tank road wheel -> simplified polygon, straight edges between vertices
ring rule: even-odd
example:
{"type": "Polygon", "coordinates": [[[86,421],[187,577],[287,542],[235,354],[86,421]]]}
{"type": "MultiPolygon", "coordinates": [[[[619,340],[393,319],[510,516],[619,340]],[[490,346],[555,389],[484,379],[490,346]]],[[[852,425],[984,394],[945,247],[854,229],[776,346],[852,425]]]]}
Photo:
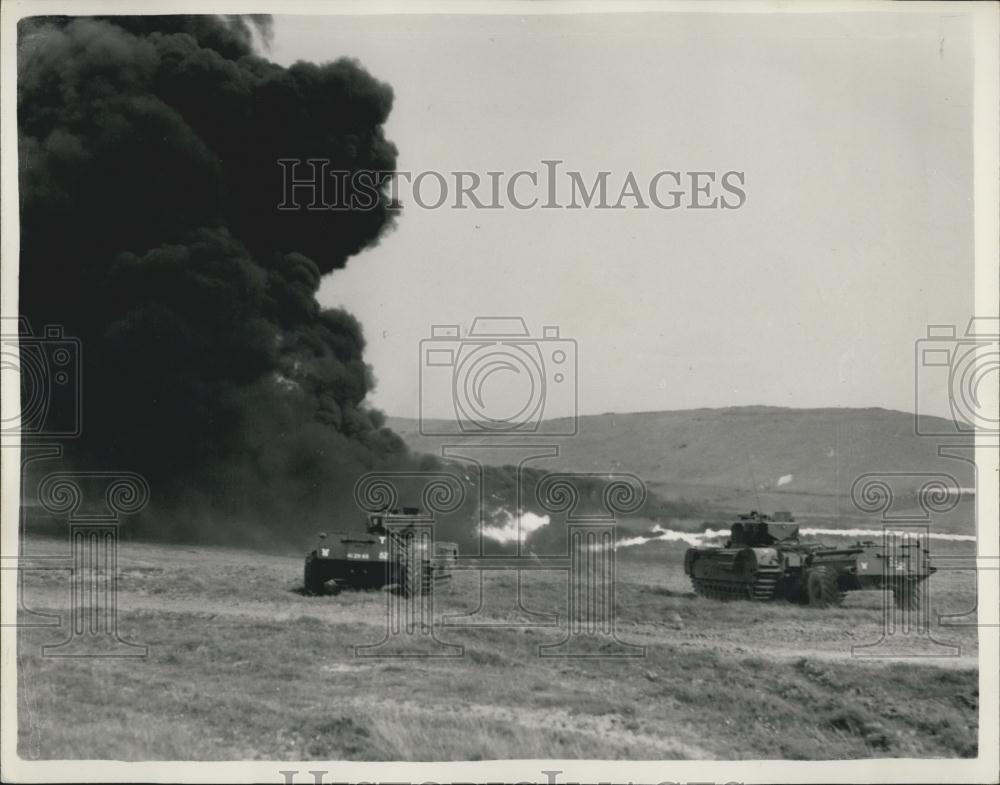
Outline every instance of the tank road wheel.
{"type": "Polygon", "coordinates": [[[324,581],[320,570],[316,564],[314,558],[311,556],[306,559],[304,569],[304,587],[306,594],[313,595],[322,595],[324,592],[324,581]]]}
{"type": "Polygon", "coordinates": [[[919,611],[922,605],[923,585],[922,581],[916,580],[902,580],[894,585],[893,590],[894,605],[896,609],[911,611],[919,611]]]}
{"type": "Polygon", "coordinates": [[[809,605],[819,607],[827,607],[841,604],[842,596],[838,589],[836,573],[828,568],[820,566],[809,569],[805,574],[806,589],[809,605]]]}

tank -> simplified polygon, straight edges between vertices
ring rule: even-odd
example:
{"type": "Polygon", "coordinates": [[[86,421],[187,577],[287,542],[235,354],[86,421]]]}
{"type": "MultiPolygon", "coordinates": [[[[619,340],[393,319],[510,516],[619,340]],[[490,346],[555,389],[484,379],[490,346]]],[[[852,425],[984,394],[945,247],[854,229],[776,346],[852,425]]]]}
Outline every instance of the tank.
{"type": "Polygon", "coordinates": [[[732,524],[728,541],[722,546],[691,547],[685,554],[684,568],[697,594],[716,599],[740,599],[763,601],[781,599],[821,607],[840,605],[847,591],[891,589],[896,608],[917,609],[921,607],[925,581],[936,569],[931,565],[929,552],[915,541],[903,540],[891,554],[872,541],[859,542],[847,547],[800,542],[798,526],[790,512],[776,512],[773,517],[752,511],[732,524]]]}
{"type": "Polygon", "coordinates": [[[451,580],[453,566],[457,560],[458,548],[454,542],[436,542],[417,533],[417,526],[433,523],[433,519],[421,514],[418,508],[404,508],[400,510],[387,510],[367,516],[363,533],[337,532],[320,532],[316,546],[306,557],[304,568],[304,589],[307,595],[320,595],[338,592],[345,588],[370,589],[394,586],[407,595],[431,591],[440,584],[451,580]]]}

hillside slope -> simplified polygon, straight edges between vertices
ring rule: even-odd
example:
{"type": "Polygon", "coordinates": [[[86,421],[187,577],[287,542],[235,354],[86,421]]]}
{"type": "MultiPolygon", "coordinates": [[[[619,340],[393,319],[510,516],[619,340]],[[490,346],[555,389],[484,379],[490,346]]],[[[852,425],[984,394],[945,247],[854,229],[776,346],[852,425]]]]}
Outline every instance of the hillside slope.
{"type": "MultiPolygon", "coordinates": [[[[850,502],[851,485],[859,475],[871,472],[916,473],[942,472],[954,476],[963,488],[975,485],[970,464],[937,456],[937,441],[914,435],[912,414],[881,409],[790,409],[774,407],[743,407],[733,408],[582,416],[577,436],[552,441],[560,445],[559,469],[592,472],[625,471],[637,474],[663,498],[705,502],[728,510],[760,506],[767,510],[789,508],[801,513],[850,515],[856,512],[850,502]]],[[[438,453],[441,443],[484,442],[479,436],[463,439],[422,436],[417,421],[391,417],[388,424],[416,451],[438,453]]],[[[484,458],[490,464],[510,461],[510,450],[498,450],[484,458]]],[[[904,478],[902,485],[913,490],[923,482],[920,477],[904,478]]],[[[490,437],[496,443],[518,441],[509,437],[490,437]]]]}

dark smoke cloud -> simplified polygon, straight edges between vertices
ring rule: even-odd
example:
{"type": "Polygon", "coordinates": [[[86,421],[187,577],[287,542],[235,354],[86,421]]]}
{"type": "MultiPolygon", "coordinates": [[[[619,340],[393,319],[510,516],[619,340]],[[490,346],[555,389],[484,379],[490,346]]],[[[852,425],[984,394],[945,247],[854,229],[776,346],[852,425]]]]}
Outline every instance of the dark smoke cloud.
{"type": "Polygon", "coordinates": [[[253,44],[270,42],[270,19],[258,17],[149,16],[96,18],[34,18],[19,27],[18,102],[21,217],[20,310],[35,325],[60,324],[83,343],[83,438],[67,444],[68,459],[77,467],[132,469],[149,477],[158,513],[147,519],[150,533],[180,538],[227,539],[234,531],[226,522],[256,523],[249,536],[311,531],[347,498],[355,477],[370,469],[408,464],[405,446],[364,402],[375,381],[363,359],[364,341],[358,321],[342,311],[321,308],[315,298],[320,279],[378,240],[392,225],[387,194],[373,210],[318,213],[278,211],[282,188],[277,158],[329,158],[332,169],[393,170],[397,152],[382,130],[393,104],[393,90],[351,60],[281,67],[255,54],[253,44]]]}
{"type": "MultiPolygon", "coordinates": [[[[303,544],[316,530],[361,526],[351,489],[367,470],[448,471],[471,478],[469,465],[448,464],[432,456],[412,456],[365,401],[374,384],[359,323],[344,311],[320,308],[315,296],[321,279],[373,244],[393,226],[388,193],[373,210],[319,213],[276,210],[283,192],[278,158],[330,159],[330,169],[392,171],[398,154],[382,131],[393,102],[393,91],[352,60],[281,67],[254,54],[255,42],[266,47],[272,34],[268,17],[146,16],[97,18],[39,18],[23,21],[19,29],[18,96],[21,243],[20,309],[35,327],[58,323],[82,342],[83,437],[66,443],[67,460],[73,468],[128,470],[146,475],[152,490],[151,512],[125,530],[142,536],[239,544],[303,544]]],[[[510,466],[487,468],[484,493],[467,478],[464,506],[441,519],[440,535],[475,553],[480,497],[490,500],[485,518],[516,507],[518,472],[510,466]]],[[[529,544],[540,553],[563,551],[566,531],[554,524],[538,532],[529,544]]],[[[545,513],[533,501],[541,472],[526,471],[521,481],[524,509],[545,513]]],[[[418,505],[420,496],[401,486],[399,505],[418,505]]],[[[586,487],[588,497],[600,498],[600,482],[586,487]]],[[[491,551],[508,552],[514,547],[492,544],[491,551]]]]}

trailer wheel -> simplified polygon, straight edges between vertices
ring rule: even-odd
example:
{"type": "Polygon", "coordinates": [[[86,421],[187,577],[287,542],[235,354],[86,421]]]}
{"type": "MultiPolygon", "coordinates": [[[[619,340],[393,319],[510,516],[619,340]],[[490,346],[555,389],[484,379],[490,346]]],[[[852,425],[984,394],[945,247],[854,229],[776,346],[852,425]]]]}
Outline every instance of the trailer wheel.
{"type": "Polygon", "coordinates": [[[893,586],[893,596],[895,608],[900,610],[919,611],[922,604],[923,585],[922,581],[914,580],[902,580],[893,586]]]}
{"type": "Polygon", "coordinates": [[[809,569],[805,576],[806,589],[809,605],[819,607],[826,607],[839,605],[842,599],[837,583],[837,577],[835,572],[826,567],[821,566],[809,569]]]}
{"type": "Polygon", "coordinates": [[[315,563],[315,559],[310,555],[305,561],[304,572],[304,589],[307,594],[312,595],[322,595],[324,592],[324,581],[320,570],[315,563]]]}

